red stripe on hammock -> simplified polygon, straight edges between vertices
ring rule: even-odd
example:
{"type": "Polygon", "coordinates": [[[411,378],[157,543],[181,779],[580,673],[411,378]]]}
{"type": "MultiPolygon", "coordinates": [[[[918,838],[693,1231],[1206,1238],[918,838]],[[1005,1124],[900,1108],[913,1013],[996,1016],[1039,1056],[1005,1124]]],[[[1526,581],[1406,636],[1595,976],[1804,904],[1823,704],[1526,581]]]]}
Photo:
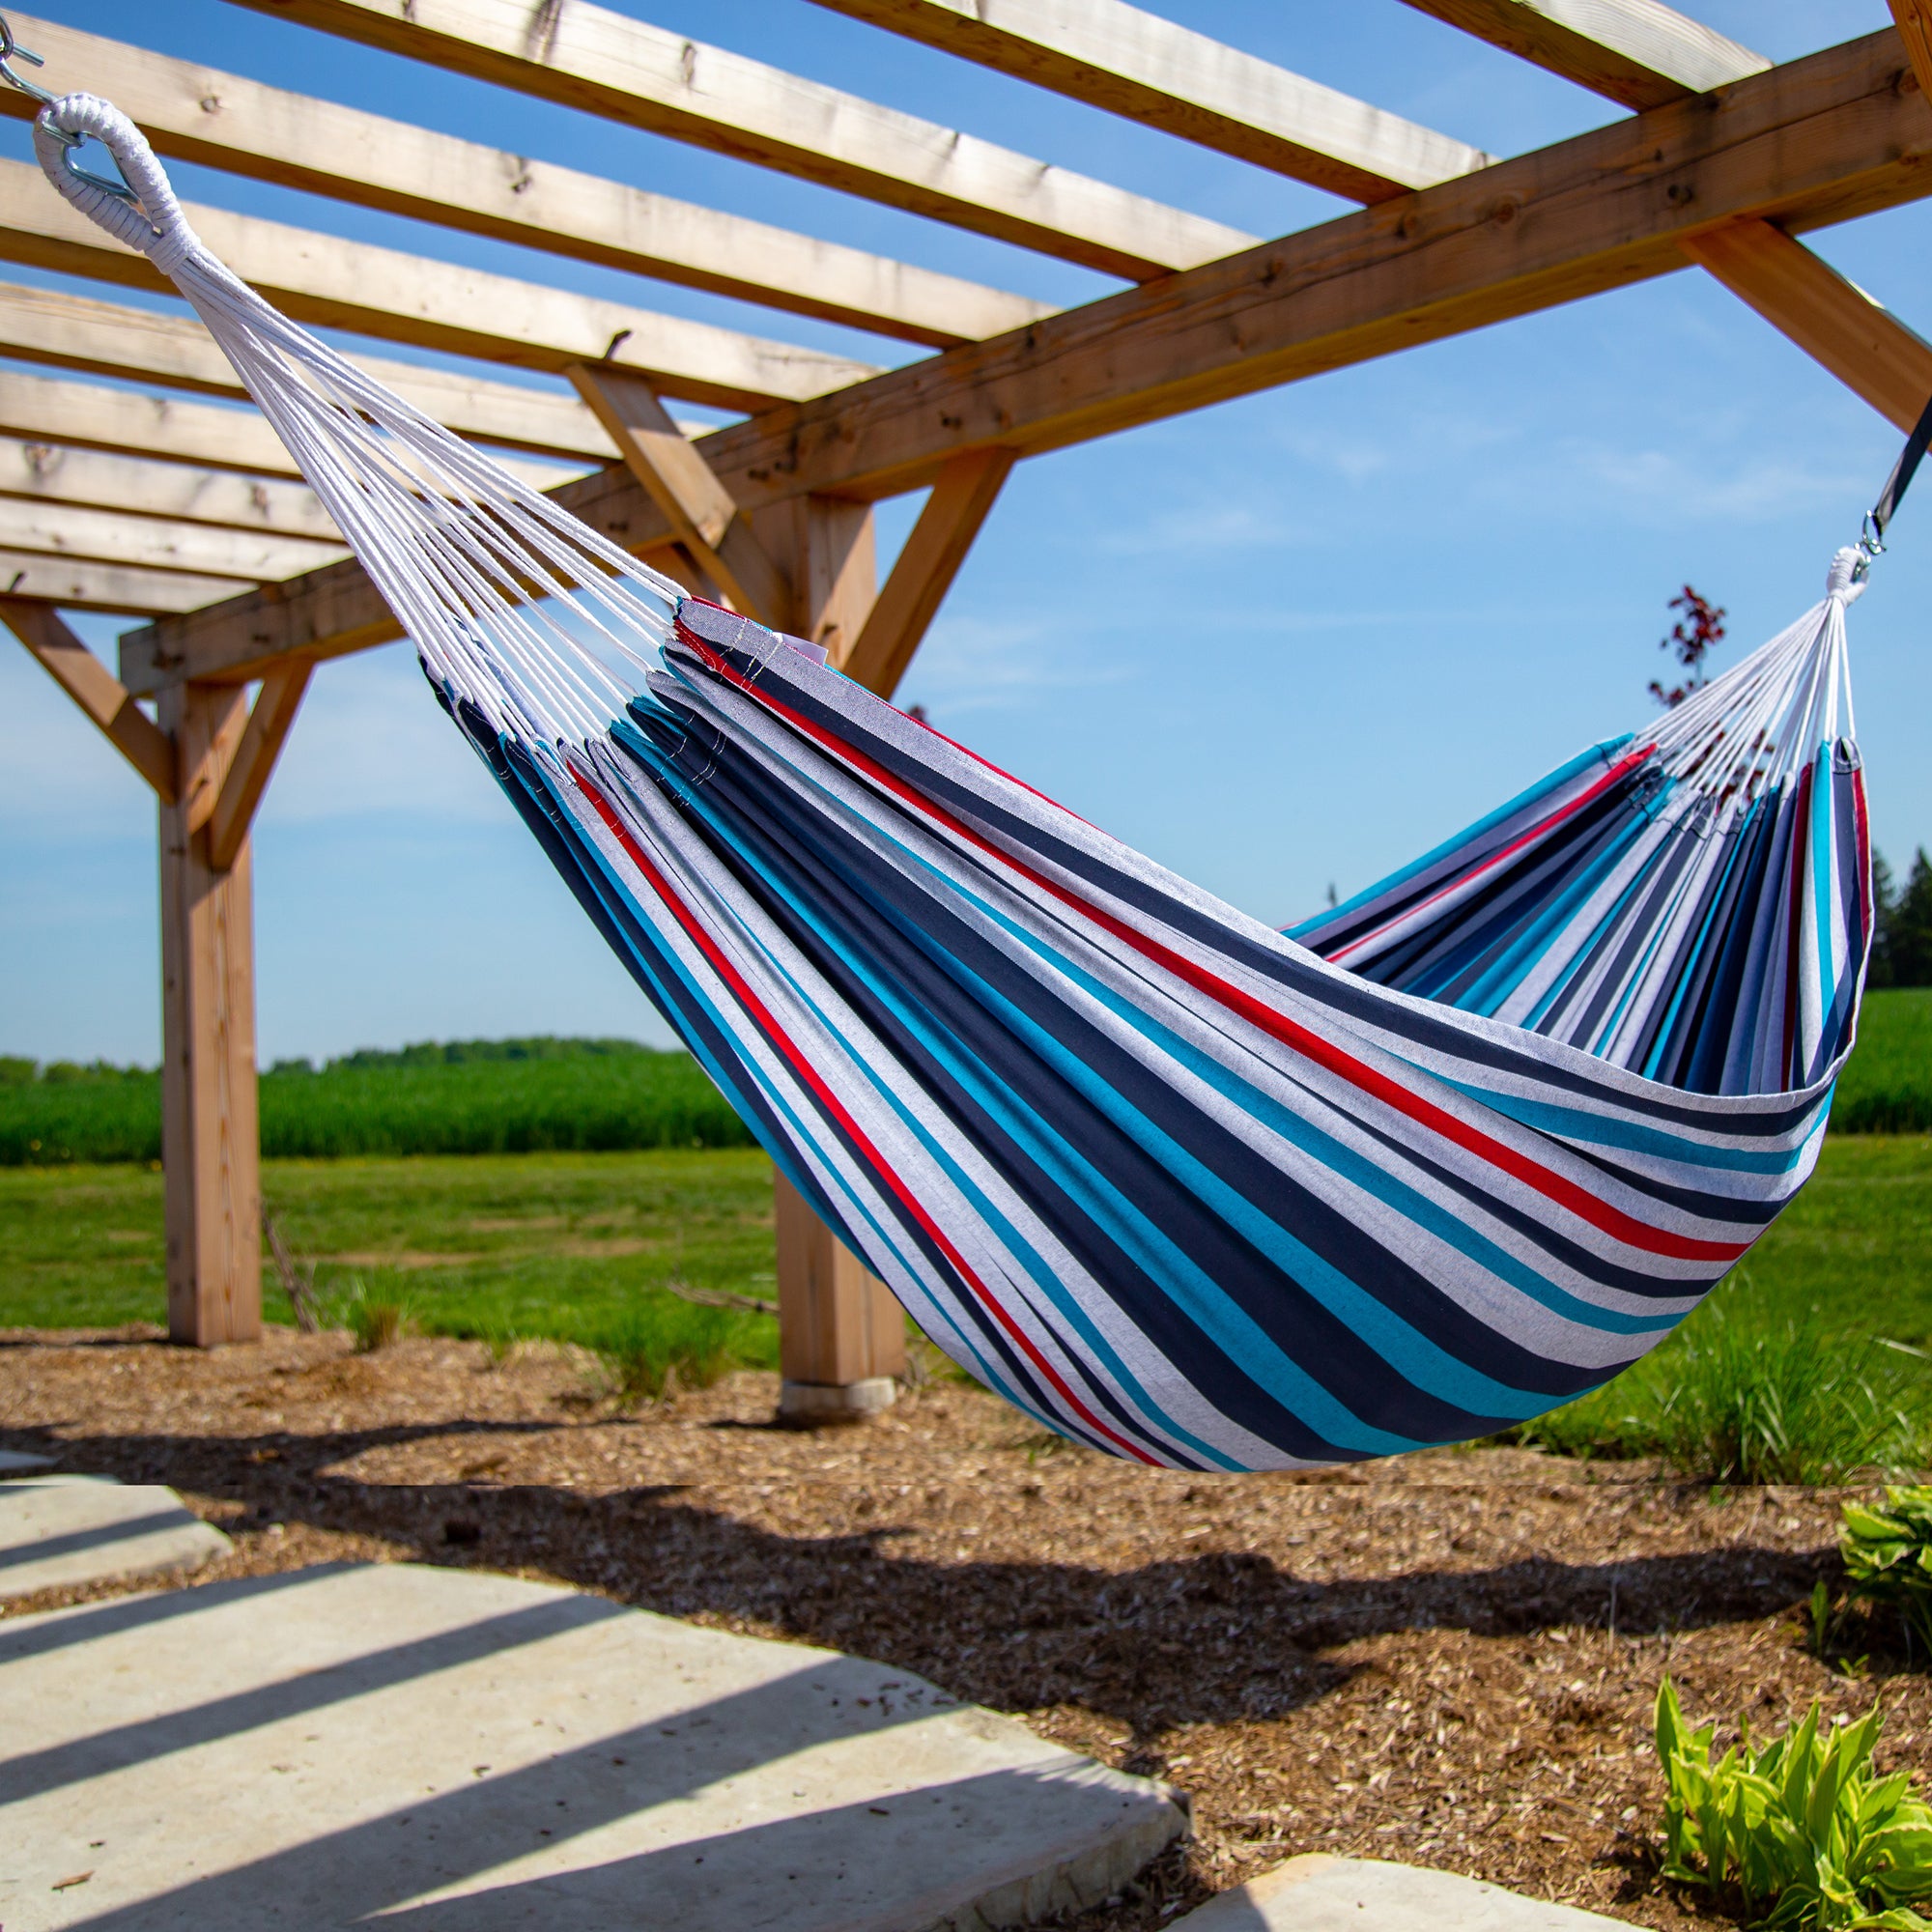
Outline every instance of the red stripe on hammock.
{"type": "Polygon", "coordinates": [[[849,1136],[903,1206],[941,1249],[956,1272],[1070,1407],[1091,1428],[1129,1456],[1156,1467],[1157,1460],[1117,1433],[1087,1406],[982,1283],[828,1086],[762,1001],[708,935],[633,837],[594,782],[570,764],[571,776],[626,853],[704,956],[826,1109],[849,1136]]]}
{"type": "Polygon", "coordinates": [[[844,741],[756,687],[700,639],[689,639],[692,648],[722,677],[901,800],[1099,926],[1310,1060],[1436,1134],[1472,1152],[1619,1242],[1667,1259],[1730,1263],[1748,1251],[1752,1242],[1720,1242],[1677,1236],[1641,1222],[1406,1089],[1248,994],[1051,880],[1001,849],[844,741]]]}

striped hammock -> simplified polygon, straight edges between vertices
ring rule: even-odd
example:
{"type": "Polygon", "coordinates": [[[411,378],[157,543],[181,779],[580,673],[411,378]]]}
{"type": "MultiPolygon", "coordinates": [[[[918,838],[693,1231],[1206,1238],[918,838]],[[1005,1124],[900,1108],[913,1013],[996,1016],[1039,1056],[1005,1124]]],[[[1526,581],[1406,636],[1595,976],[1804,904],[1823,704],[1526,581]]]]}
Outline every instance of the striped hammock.
{"type": "Polygon", "coordinates": [[[1148,1463],[1232,1470],[1344,1462],[1489,1434],[1592,1390],[1649,1350],[1747,1251],[1810,1173],[1855,1021],[1871,924],[1867,828],[1848,688],[1844,611],[1859,591],[1857,551],[1839,553],[1821,604],[1660,722],[1591,749],[1421,860],[1286,935],[1207,895],[839,675],[815,649],[693,599],[399,400],[256,298],[194,240],[138,133],[106,104],[73,95],[42,114],[36,142],[61,191],[165,268],[215,335],[414,641],[430,684],[618,956],[807,1200],[956,1361],[1054,1430],[1148,1463]],[[105,139],[137,199],[123,202],[68,166],[72,134],[105,139]]]}

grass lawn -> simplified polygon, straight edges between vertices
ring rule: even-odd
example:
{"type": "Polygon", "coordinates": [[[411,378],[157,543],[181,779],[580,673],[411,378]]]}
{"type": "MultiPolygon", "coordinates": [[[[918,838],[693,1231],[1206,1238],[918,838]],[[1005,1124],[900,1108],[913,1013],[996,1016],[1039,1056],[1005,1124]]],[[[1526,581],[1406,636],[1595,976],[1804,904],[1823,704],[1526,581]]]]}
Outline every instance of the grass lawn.
{"type": "MultiPolygon", "coordinates": [[[[360,1289],[369,1299],[406,1300],[419,1325],[438,1333],[543,1336],[595,1343],[642,1293],[668,1278],[770,1298],[775,1269],[769,1163],[758,1150],[729,1150],[264,1162],[265,1194],[298,1258],[316,1260],[318,1288],[337,1302],[360,1289]]],[[[1724,1293],[1776,1320],[1817,1312],[1825,1322],[1932,1348],[1932,1136],[1829,1137],[1815,1178],[1724,1293]]],[[[118,1165],[0,1170],[0,1325],[104,1325],[163,1317],[160,1174],[145,1166],[118,1165]]],[[[753,1316],[737,1336],[750,1360],[773,1360],[773,1323],[753,1316]]],[[[271,1268],[264,1271],[270,1318],[291,1319],[271,1268]]]]}
{"type": "MultiPolygon", "coordinates": [[[[770,1298],[775,1291],[770,1163],[756,1149],[593,1154],[560,1153],[264,1162],[265,1196],[298,1260],[315,1260],[318,1290],[338,1308],[358,1292],[369,1301],[401,1301],[423,1330],[486,1337],[537,1336],[598,1345],[622,1332],[643,1301],[664,1321],[715,1330],[721,1318],[661,1292],[667,1278],[770,1298]]],[[[0,1170],[0,1325],[101,1325],[164,1319],[161,1174],[145,1166],[118,1165],[0,1170]]],[[[754,1366],[776,1364],[776,1323],[766,1317],[728,1316],[732,1355],[754,1366]]],[[[265,1303],[270,1321],[293,1320],[272,1268],[265,1265],[265,1303]]]]}

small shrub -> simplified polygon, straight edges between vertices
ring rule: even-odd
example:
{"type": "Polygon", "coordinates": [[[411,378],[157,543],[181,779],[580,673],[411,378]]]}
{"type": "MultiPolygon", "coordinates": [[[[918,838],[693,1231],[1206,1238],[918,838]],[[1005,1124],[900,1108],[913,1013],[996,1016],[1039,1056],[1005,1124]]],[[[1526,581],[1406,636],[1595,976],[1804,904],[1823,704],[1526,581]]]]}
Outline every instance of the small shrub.
{"type": "Polygon", "coordinates": [[[725,1309],[695,1305],[659,1294],[641,1298],[592,1344],[610,1394],[624,1406],[661,1400],[676,1388],[696,1389],[712,1386],[733,1364],[735,1340],[741,1319],[725,1309]]]}
{"type": "Polygon", "coordinates": [[[1882,1510],[1847,1502],[1842,1509],[1841,1552],[1847,1578],[1847,1595],[1854,1601],[1897,1611],[1905,1630],[1932,1652],[1932,1486],[1890,1486],[1886,1490],[1886,1506],[1882,1510]]]}
{"type": "Polygon", "coordinates": [[[343,1308],[345,1321],[354,1337],[357,1352],[375,1352],[393,1345],[408,1331],[410,1311],[404,1301],[370,1298],[357,1283],[343,1308]]]}
{"type": "Polygon", "coordinates": [[[1915,1467],[1923,1453],[1923,1371],[1915,1372],[1876,1339],[1829,1330],[1816,1319],[1774,1324],[1740,1311],[1749,1284],[1742,1279],[1708,1304],[1671,1341],[1604,1389],[1513,1431],[1513,1439],[1562,1454],[1658,1458],[1686,1479],[1716,1484],[1830,1483],[1873,1469],[1915,1467]]]}
{"type": "Polygon", "coordinates": [[[1665,1878],[1708,1891],[1748,1923],[1806,1932],[1855,1932],[1855,1928],[1923,1932],[1929,1923],[1910,1908],[1932,1894],[1932,1811],[1911,1789],[1910,1773],[1876,1777],[1870,1759],[1884,1719],[1876,1708],[1853,1724],[1824,1725],[1816,1703],[1797,1729],[1754,1749],[1747,1735],[1713,1764],[1714,1724],[1687,1729],[1673,1684],[1664,1678],[1656,1704],[1656,1747],[1665,1781],[1665,1878]]]}

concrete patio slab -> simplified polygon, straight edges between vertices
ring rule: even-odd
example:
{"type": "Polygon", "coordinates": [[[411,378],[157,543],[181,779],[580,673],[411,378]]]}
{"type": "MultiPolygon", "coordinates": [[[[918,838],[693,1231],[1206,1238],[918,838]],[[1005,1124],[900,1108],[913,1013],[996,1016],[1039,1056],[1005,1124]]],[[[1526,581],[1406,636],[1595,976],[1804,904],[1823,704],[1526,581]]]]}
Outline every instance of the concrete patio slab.
{"type": "Polygon", "coordinates": [[[43,1590],[197,1568],[233,1548],[228,1538],[185,1508],[175,1492],[161,1486],[123,1485],[107,1480],[57,1476],[26,1477],[0,1484],[0,1600],[43,1590]]]}
{"type": "Polygon", "coordinates": [[[485,1573],[401,1566],[336,1566],[99,1604],[0,1623],[0,1919],[10,1932],[249,1932],[384,1924],[401,1932],[595,1932],[643,1926],[654,1932],[979,1932],[1029,1922],[1114,1891],[1186,1827],[1176,1794],[1046,1744],[1013,1721],[953,1701],[912,1674],[817,1650],[694,1627],[564,1590],[485,1573]]]}
{"type": "Polygon", "coordinates": [[[1314,1854],[1292,1859],[1175,1921],[1175,1932],[1412,1932],[1426,1927],[1428,1932],[1613,1932],[1622,1922],[1572,1908],[1530,1899],[1492,1885],[1448,1873],[1378,1861],[1362,1861],[1314,1854]]]}

